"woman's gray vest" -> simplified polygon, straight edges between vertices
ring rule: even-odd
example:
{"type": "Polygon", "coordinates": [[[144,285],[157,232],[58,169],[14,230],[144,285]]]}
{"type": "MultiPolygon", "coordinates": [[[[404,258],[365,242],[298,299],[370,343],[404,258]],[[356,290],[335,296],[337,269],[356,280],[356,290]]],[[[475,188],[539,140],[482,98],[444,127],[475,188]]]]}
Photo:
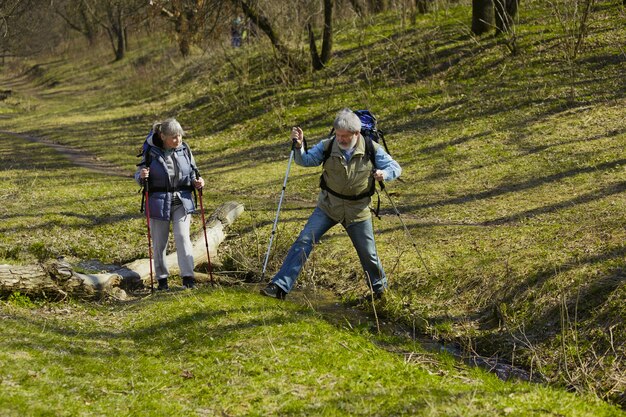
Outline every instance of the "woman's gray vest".
{"type": "Polygon", "coordinates": [[[151,218],[163,220],[170,220],[172,201],[175,192],[178,192],[184,207],[187,214],[194,212],[195,210],[194,200],[192,198],[192,193],[194,189],[192,181],[196,178],[191,153],[186,143],[183,142],[182,146],[175,149],[171,156],[172,160],[178,169],[174,180],[170,182],[170,177],[166,164],[164,151],[156,146],[152,146],[148,149],[146,161],[149,165],[150,170],[149,181],[149,210],[151,218]]]}

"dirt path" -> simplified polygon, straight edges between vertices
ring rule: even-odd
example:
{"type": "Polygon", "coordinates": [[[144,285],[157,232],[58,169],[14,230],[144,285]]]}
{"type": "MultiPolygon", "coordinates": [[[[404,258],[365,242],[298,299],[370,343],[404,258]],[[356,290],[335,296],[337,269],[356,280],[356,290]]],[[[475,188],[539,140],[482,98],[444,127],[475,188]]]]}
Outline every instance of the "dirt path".
{"type": "Polygon", "coordinates": [[[91,171],[104,175],[108,175],[133,178],[133,173],[105,161],[100,160],[97,156],[88,153],[84,151],[72,148],[67,146],[52,142],[42,138],[14,132],[4,131],[0,131],[0,135],[13,136],[53,148],[58,152],[70,160],[74,164],[85,168],[91,171]]]}

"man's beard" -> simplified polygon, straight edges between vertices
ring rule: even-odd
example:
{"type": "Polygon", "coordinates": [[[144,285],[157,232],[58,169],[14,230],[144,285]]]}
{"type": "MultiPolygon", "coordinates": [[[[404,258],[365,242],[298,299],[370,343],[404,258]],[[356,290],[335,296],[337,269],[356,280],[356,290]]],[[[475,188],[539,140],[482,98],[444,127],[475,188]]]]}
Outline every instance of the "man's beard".
{"type": "Polygon", "coordinates": [[[348,145],[343,145],[340,143],[338,143],[339,148],[345,151],[350,150],[355,147],[358,137],[356,136],[354,136],[351,141],[348,145]]]}

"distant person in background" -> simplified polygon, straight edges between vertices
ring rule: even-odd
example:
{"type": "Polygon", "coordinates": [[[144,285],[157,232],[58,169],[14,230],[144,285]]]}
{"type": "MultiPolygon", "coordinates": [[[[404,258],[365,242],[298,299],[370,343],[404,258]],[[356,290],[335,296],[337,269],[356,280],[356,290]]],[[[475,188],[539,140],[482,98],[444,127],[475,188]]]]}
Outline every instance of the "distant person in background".
{"type": "Polygon", "coordinates": [[[232,22],[231,27],[231,46],[236,47],[240,47],[242,44],[243,27],[243,23],[241,17],[237,16],[232,22]]]}
{"type": "Polygon", "coordinates": [[[177,257],[184,288],[195,288],[194,264],[190,234],[191,213],[195,212],[195,207],[191,192],[204,186],[204,180],[197,177],[195,160],[187,144],[183,142],[184,131],[176,119],[171,118],[154,124],[147,140],[149,145],[134,177],[141,185],[144,181],[148,181],[149,200],[144,203],[149,206],[150,228],[154,251],[155,274],[158,281],[158,290],[169,290],[168,281],[169,271],[165,260],[171,222],[173,231],[177,252],[177,257]]]}
{"type": "Polygon", "coordinates": [[[299,165],[307,167],[318,166],[323,163],[321,187],[317,205],[300,234],[289,250],[281,268],[266,287],[261,290],[262,295],[282,299],[290,292],[315,243],[333,226],[340,223],[347,232],[358,255],[370,287],[376,298],[380,298],[387,287],[387,280],[376,249],[370,209],[371,192],[374,181],[389,181],[401,176],[401,167],[382,147],[372,141],[373,147],[375,168],[367,154],[366,139],[360,134],[361,122],[358,116],[349,109],[344,109],[337,114],[334,122],[335,136],[321,141],[306,152],[302,147],[304,136],[303,130],[298,127],[292,128],[291,137],[295,147],[295,162],[299,165]],[[329,156],[324,163],[325,150],[329,156]]]}

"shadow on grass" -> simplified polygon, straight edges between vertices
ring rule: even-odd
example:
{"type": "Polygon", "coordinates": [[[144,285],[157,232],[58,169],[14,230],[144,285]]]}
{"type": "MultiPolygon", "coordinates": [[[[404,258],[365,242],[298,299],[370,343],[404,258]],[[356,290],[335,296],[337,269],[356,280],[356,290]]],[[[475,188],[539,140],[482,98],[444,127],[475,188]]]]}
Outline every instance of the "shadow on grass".
{"type": "Polygon", "coordinates": [[[595,191],[567,200],[537,208],[520,212],[515,214],[498,218],[483,222],[482,225],[487,226],[494,226],[528,219],[545,214],[553,213],[580,205],[600,200],[613,195],[620,194],[626,191],[626,180],[595,191]]]}
{"type": "MultiPolygon", "coordinates": [[[[38,329],[45,328],[45,332],[32,332],[27,340],[4,340],[3,345],[10,351],[35,350],[39,352],[46,351],[53,357],[61,352],[67,352],[78,357],[127,356],[129,361],[136,360],[136,356],[144,356],[146,352],[156,347],[163,352],[175,352],[188,348],[179,341],[184,340],[189,342],[189,347],[210,345],[219,346],[227,341],[237,337],[244,337],[247,330],[265,326],[283,325],[297,322],[311,313],[294,311],[283,315],[280,310],[267,317],[268,310],[261,307],[247,308],[243,310],[250,318],[236,319],[231,323],[220,323],[224,319],[242,312],[242,308],[212,309],[204,303],[193,310],[182,313],[171,319],[163,319],[155,318],[155,323],[146,325],[131,325],[127,328],[107,330],[89,330],[73,328],[71,323],[66,325],[61,321],[52,321],[44,317],[29,318],[25,317],[6,317],[7,322],[12,321],[18,322],[27,327],[38,329]],[[106,341],[109,348],[90,349],[94,341],[106,341]],[[134,343],[135,348],[124,351],[124,341],[134,343]],[[67,341],[67,337],[77,339],[83,343],[76,345],[71,341],[67,341]],[[50,333],[53,338],[52,344],[50,333]]],[[[170,298],[175,292],[157,295],[151,302],[168,303],[170,298]]]]}
{"type": "MultiPolygon", "coordinates": [[[[477,201],[496,197],[508,194],[536,188],[543,185],[552,183],[583,174],[595,173],[604,170],[608,170],[626,164],[626,159],[619,159],[611,161],[605,162],[592,166],[576,168],[517,183],[505,185],[485,191],[465,195],[457,197],[420,204],[409,205],[403,206],[401,211],[415,211],[450,205],[460,205],[477,201]]],[[[610,187],[605,191],[610,194],[621,192],[622,182],[615,187],[610,187]]],[[[602,196],[600,192],[598,198],[602,196]]]]}

